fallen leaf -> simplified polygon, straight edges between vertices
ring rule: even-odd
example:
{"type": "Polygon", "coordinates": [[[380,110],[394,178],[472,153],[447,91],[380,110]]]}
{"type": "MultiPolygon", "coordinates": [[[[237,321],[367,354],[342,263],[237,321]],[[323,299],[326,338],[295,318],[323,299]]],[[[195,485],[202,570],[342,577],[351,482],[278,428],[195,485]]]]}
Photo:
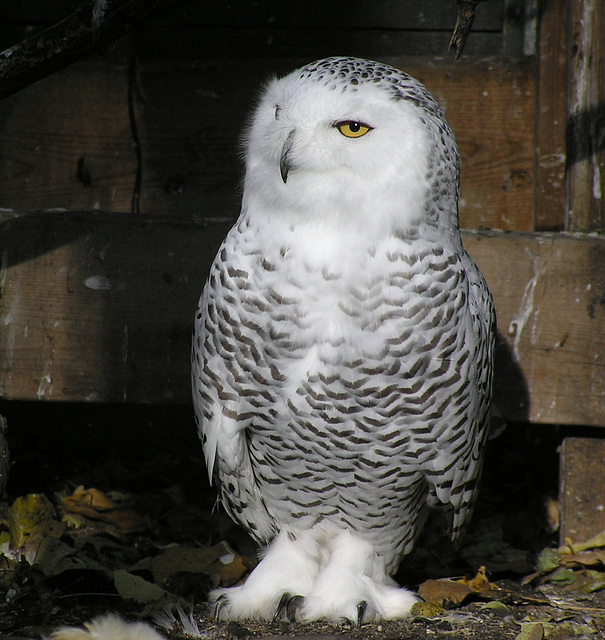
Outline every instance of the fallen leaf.
{"type": "Polygon", "coordinates": [[[28,553],[24,554],[32,561],[35,556],[35,551],[41,540],[47,536],[58,538],[62,536],[65,530],[65,526],[58,522],[55,517],[55,511],[53,506],[44,494],[29,494],[22,497],[18,497],[8,509],[8,523],[10,535],[10,548],[15,549],[22,548],[29,544],[28,553]]]}
{"type": "Polygon", "coordinates": [[[110,577],[112,573],[100,563],[93,560],[80,551],[71,547],[63,542],[54,538],[46,537],[42,541],[39,547],[35,560],[34,566],[39,570],[47,577],[53,577],[70,570],[88,570],[102,573],[110,577]]]}
{"type": "Polygon", "coordinates": [[[151,558],[145,558],[134,565],[131,569],[136,570],[146,569],[152,572],[155,581],[159,584],[165,584],[168,578],[174,574],[183,572],[194,573],[203,573],[212,577],[216,586],[231,586],[241,579],[248,569],[242,557],[234,552],[225,541],[211,547],[171,547],[160,554],[151,558]]]}
{"type": "Polygon", "coordinates": [[[64,514],[64,519],[79,528],[86,525],[82,518],[97,522],[101,522],[107,525],[106,532],[115,536],[137,533],[147,530],[147,525],[143,517],[131,507],[118,504],[102,492],[96,489],[86,489],[82,486],[78,486],[70,496],[61,496],[60,506],[64,514]]]}
{"type": "Polygon", "coordinates": [[[593,636],[595,632],[594,628],[588,624],[566,620],[559,622],[541,621],[521,622],[521,634],[520,632],[514,640],[540,640],[544,639],[561,640],[570,640],[574,638],[593,636]]]}
{"type": "Polygon", "coordinates": [[[484,610],[491,611],[499,613],[509,613],[511,610],[509,606],[499,601],[495,600],[491,601],[482,604],[481,609],[484,610]]]}
{"type": "Polygon", "coordinates": [[[442,616],[445,612],[444,608],[440,605],[435,602],[417,602],[412,605],[411,612],[412,615],[424,618],[433,618],[442,616]]]}
{"type": "Polygon", "coordinates": [[[579,543],[571,542],[567,545],[563,546],[558,550],[562,553],[575,553],[582,551],[603,547],[605,547],[605,530],[603,531],[584,542],[579,543]]]}
{"type": "Polygon", "coordinates": [[[561,553],[553,549],[547,548],[542,551],[537,558],[536,567],[536,572],[537,574],[553,571],[560,566],[561,558],[561,553]]]}
{"type": "Polygon", "coordinates": [[[574,571],[574,580],[563,586],[564,586],[566,591],[575,591],[587,594],[602,590],[605,586],[605,573],[591,570],[584,571],[574,571]]]}
{"type": "Polygon", "coordinates": [[[575,582],[576,578],[575,574],[573,570],[568,568],[561,567],[548,576],[548,582],[555,584],[560,587],[564,586],[569,585],[575,582]]]}
{"type": "Polygon", "coordinates": [[[486,592],[496,590],[498,590],[497,585],[489,582],[486,572],[486,569],[483,565],[478,571],[475,577],[470,580],[464,578],[459,581],[466,584],[474,591],[478,593],[486,592]]]}
{"type": "Polygon", "coordinates": [[[521,623],[522,631],[516,636],[515,640],[541,640],[544,636],[544,625],[540,622],[524,622],[526,623],[521,623]]]}
{"type": "Polygon", "coordinates": [[[501,595],[501,591],[498,586],[489,582],[486,575],[485,567],[481,567],[474,578],[470,579],[463,578],[457,580],[447,579],[429,580],[420,585],[418,592],[423,599],[428,602],[455,604],[459,604],[463,602],[466,597],[472,594],[479,594],[483,597],[496,599],[501,595]]]}
{"type": "Polygon", "coordinates": [[[113,510],[116,506],[116,502],[108,497],[107,495],[95,488],[86,489],[80,484],[73,492],[71,499],[81,503],[88,505],[96,510],[113,510]]]}
{"type": "Polygon", "coordinates": [[[145,604],[156,601],[167,595],[167,592],[157,585],[146,580],[125,570],[115,570],[113,573],[115,587],[121,597],[126,600],[135,600],[136,602],[145,604]]]}
{"type": "Polygon", "coordinates": [[[588,566],[605,565],[605,549],[598,549],[596,550],[588,550],[582,551],[572,554],[561,554],[560,559],[560,564],[564,566],[588,566]]]}
{"type": "Polygon", "coordinates": [[[419,586],[418,593],[426,602],[442,604],[460,604],[472,591],[468,586],[452,580],[446,579],[438,579],[436,580],[428,580],[419,586]]]}

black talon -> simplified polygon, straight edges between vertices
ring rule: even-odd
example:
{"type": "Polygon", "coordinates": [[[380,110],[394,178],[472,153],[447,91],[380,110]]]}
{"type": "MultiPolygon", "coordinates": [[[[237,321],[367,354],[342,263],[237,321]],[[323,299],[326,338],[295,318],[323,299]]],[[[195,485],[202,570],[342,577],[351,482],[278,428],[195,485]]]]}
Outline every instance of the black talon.
{"type": "Polygon", "coordinates": [[[367,601],[363,600],[358,603],[356,607],[357,615],[357,627],[361,627],[363,622],[363,618],[367,608],[367,601]]]}
{"type": "Polygon", "coordinates": [[[296,614],[298,609],[303,605],[304,601],[304,597],[300,595],[296,595],[289,598],[286,607],[286,614],[288,621],[292,623],[296,622],[296,614]]]}
{"type": "Polygon", "coordinates": [[[287,608],[288,604],[292,597],[290,593],[285,592],[281,597],[279,602],[274,616],[272,622],[276,622],[281,616],[287,608]]]}
{"type": "Polygon", "coordinates": [[[220,622],[220,614],[223,608],[226,606],[228,599],[226,595],[222,594],[216,599],[214,607],[214,617],[215,621],[220,622]]]}

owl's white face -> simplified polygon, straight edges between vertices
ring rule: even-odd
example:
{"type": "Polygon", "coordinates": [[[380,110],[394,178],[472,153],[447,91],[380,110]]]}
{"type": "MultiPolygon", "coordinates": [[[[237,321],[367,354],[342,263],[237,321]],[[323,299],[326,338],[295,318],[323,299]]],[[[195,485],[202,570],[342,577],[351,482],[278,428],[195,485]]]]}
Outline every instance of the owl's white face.
{"type": "Polygon", "coordinates": [[[426,124],[421,118],[424,111],[410,101],[397,98],[382,85],[367,83],[356,84],[353,89],[315,80],[297,71],[282,79],[273,81],[266,90],[254,115],[247,139],[244,208],[279,217],[294,215],[298,219],[318,220],[341,227],[352,224],[357,228],[390,231],[396,226],[402,228],[421,218],[429,189],[429,155],[434,144],[426,124]]]}

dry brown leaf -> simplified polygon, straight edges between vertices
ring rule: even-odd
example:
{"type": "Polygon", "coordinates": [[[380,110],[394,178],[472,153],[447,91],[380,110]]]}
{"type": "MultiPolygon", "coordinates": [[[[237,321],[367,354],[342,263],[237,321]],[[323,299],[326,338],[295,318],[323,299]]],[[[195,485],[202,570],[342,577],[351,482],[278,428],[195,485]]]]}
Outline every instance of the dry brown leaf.
{"type": "Polygon", "coordinates": [[[90,506],[97,510],[108,510],[116,508],[117,504],[101,491],[95,488],[85,489],[83,485],[79,485],[74,491],[71,498],[77,501],[90,506]]]}
{"type": "Polygon", "coordinates": [[[79,485],[70,496],[66,496],[61,499],[61,509],[67,514],[75,514],[93,521],[105,523],[109,525],[105,530],[112,535],[122,535],[144,531],[148,528],[143,517],[131,507],[121,506],[112,500],[103,492],[93,488],[88,490],[79,485]]]}
{"type": "Polygon", "coordinates": [[[462,578],[457,580],[447,579],[429,580],[420,585],[418,592],[423,599],[428,602],[455,604],[461,604],[468,595],[475,594],[479,594],[483,597],[497,599],[500,591],[499,587],[488,580],[485,567],[481,567],[473,579],[462,578]]]}
{"type": "Polygon", "coordinates": [[[442,604],[446,603],[455,604],[460,604],[472,591],[468,586],[449,579],[439,579],[435,580],[429,580],[420,585],[417,593],[427,602],[442,604]]]}
{"type": "Polygon", "coordinates": [[[214,546],[197,548],[185,547],[171,547],[156,557],[143,559],[130,569],[134,570],[147,569],[153,574],[155,582],[163,586],[169,577],[177,573],[203,573],[212,577],[215,586],[230,586],[239,580],[246,573],[247,568],[242,557],[235,553],[224,541],[214,546]]]}
{"type": "Polygon", "coordinates": [[[585,551],[572,554],[561,554],[560,563],[563,566],[586,566],[605,565],[605,549],[597,549],[593,551],[585,551]]]}
{"type": "Polygon", "coordinates": [[[75,549],[63,542],[53,538],[47,537],[42,540],[37,553],[35,561],[35,567],[47,577],[53,577],[72,570],[78,570],[93,571],[107,575],[111,575],[109,570],[100,563],[90,558],[80,550],[75,549]]]}

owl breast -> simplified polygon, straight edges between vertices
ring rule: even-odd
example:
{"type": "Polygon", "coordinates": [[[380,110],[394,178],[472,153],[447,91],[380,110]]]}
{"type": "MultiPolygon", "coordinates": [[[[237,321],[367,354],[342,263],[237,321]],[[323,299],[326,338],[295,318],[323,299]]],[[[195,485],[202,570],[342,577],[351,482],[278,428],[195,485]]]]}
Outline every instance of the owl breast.
{"type": "Polygon", "coordinates": [[[324,251],[305,251],[310,242],[296,243],[294,237],[273,232],[265,251],[247,251],[247,231],[258,241],[254,228],[242,225],[227,241],[222,257],[215,266],[214,314],[232,327],[227,333],[218,321],[214,352],[221,353],[221,342],[229,342],[228,371],[221,384],[230,381],[233,410],[245,418],[250,453],[267,509],[278,521],[310,526],[317,520],[329,518],[385,538],[385,551],[393,563],[412,543],[410,529],[402,521],[417,516],[428,491],[423,472],[435,457],[435,441],[455,419],[457,396],[464,397],[473,364],[470,323],[465,322],[468,288],[459,254],[420,240],[415,242],[391,236],[372,246],[345,237],[323,242],[324,251]],[[363,486],[356,507],[351,504],[351,487],[363,486]],[[393,536],[405,538],[393,549],[393,536]]]}

